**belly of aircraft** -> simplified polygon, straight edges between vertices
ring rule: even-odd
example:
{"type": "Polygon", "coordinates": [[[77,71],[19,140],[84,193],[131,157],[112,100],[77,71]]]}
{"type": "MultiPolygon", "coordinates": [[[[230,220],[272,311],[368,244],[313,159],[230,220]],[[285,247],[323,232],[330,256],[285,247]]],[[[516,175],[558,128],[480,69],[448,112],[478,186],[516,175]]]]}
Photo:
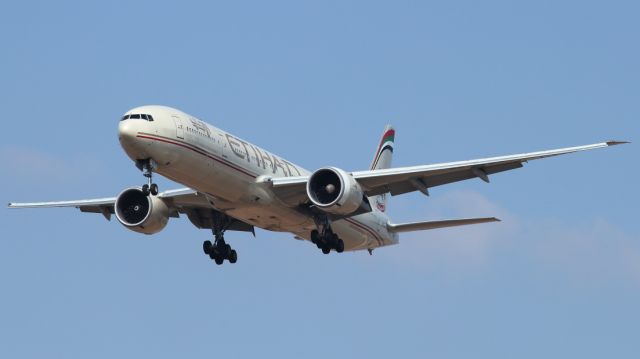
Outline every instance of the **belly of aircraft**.
{"type": "MultiPolygon", "coordinates": [[[[160,165],[156,172],[168,178],[205,194],[213,199],[215,209],[244,222],[259,228],[271,231],[289,232],[298,237],[309,240],[311,231],[317,228],[313,219],[291,208],[276,202],[263,202],[252,195],[251,186],[255,185],[255,178],[246,178],[229,168],[213,161],[190,155],[183,150],[173,148],[175,161],[168,164],[160,165]]],[[[383,239],[375,233],[374,229],[360,221],[352,219],[334,221],[334,231],[345,241],[345,250],[353,250],[377,247],[383,245],[383,239]]]]}

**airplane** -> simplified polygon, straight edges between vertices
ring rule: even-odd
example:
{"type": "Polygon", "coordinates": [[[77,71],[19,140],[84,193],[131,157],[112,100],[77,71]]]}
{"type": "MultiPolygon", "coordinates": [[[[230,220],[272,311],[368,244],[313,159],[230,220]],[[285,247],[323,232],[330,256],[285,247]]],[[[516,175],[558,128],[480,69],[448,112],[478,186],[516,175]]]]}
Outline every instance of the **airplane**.
{"type": "Polygon", "coordinates": [[[255,234],[255,227],[271,231],[292,233],[296,239],[310,241],[324,253],[365,250],[371,254],[375,248],[399,244],[399,233],[501,221],[494,217],[453,219],[393,224],[386,214],[388,197],[416,191],[428,196],[430,188],[460,181],[476,178],[488,183],[490,175],[522,167],[528,161],[627,143],[623,141],[611,141],[582,146],[463,161],[391,168],[395,137],[395,129],[387,124],[378,143],[370,169],[350,172],[336,167],[324,167],[311,172],[264,149],[179,110],[163,106],[142,106],[127,111],[121,119],[118,128],[119,141],[124,151],[146,178],[146,183],[140,186],[126,188],[115,197],[69,201],[7,204],[10,208],[76,207],[83,212],[101,213],[108,221],[113,215],[126,229],[149,235],[157,233],[167,226],[168,219],[186,215],[195,227],[213,231],[213,240],[203,241],[203,252],[219,266],[226,260],[231,263],[237,262],[237,253],[224,239],[225,231],[241,231],[255,234]],[[188,187],[160,192],[153,179],[155,173],[188,187]]]}

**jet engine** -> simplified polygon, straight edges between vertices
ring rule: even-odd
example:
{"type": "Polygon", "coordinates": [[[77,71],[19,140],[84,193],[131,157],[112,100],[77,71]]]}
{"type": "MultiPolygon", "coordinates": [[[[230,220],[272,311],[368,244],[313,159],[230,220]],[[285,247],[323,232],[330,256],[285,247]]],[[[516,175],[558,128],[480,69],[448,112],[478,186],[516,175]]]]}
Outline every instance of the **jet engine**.
{"type": "Polygon", "coordinates": [[[348,173],[340,169],[334,167],[320,168],[312,174],[308,180],[306,190],[309,198],[313,204],[322,210],[333,214],[344,215],[351,214],[359,210],[361,206],[365,206],[365,212],[370,211],[370,207],[364,198],[364,193],[361,187],[355,179],[348,173]]]}
{"type": "Polygon", "coordinates": [[[153,234],[162,230],[167,224],[169,217],[169,209],[162,199],[152,195],[146,196],[140,188],[127,188],[117,198],[115,204],[115,214],[118,221],[129,229],[140,233],[149,234],[153,234]]]}

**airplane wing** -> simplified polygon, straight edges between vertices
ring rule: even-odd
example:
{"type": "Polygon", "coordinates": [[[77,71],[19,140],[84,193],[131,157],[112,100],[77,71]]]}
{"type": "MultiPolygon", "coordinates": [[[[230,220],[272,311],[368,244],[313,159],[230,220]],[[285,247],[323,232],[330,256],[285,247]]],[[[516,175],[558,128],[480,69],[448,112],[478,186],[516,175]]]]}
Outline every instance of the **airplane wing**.
{"type": "Polygon", "coordinates": [[[388,230],[395,233],[428,230],[451,227],[484,223],[495,222],[500,222],[500,220],[494,217],[488,217],[484,218],[475,218],[455,219],[435,221],[418,222],[414,222],[398,224],[388,223],[387,226],[388,230]]]}
{"type": "MultiPolygon", "coordinates": [[[[218,212],[209,202],[205,196],[195,190],[188,188],[177,189],[165,191],[158,194],[158,197],[163,199],[169,208],[169,217],[178,218],[180,213],[186,214],[192,223],[198,228],[211,228],[211,223],[210,219],[213,212],[218,212]]],[[[16,203],[9,203],[8,208],[41,208],[64,207],[74,207],[80,209],[81,212],[101,213],[108,221],[115,212],[114,208],[116,197],[108,197],[110,198],[90,199],[52,202],[16,203]]],[[[234,221],[226,230],[254,232],[253,226],[244,222],[234,219],[234,221]]]]}
{"type": "MultiPolygon", "coordinates": [[[[427,165],[351,172],[351,174],[362,187],[366,196],[373,196],[385,193],[396,195],[416,191],[429,195],[428,188],[474,178],[479,178],[489,183],[489,175],[522,167],[528,161],[588,150],[602,148],[625,143],[616,140],[588,145],[512,155],[471,160],[427,165]]],[[[306,201],[306,184],[308,176],[276,178],[271,179],[274,192],[286,202],[297,201],[301,203],[306,201]]]]}

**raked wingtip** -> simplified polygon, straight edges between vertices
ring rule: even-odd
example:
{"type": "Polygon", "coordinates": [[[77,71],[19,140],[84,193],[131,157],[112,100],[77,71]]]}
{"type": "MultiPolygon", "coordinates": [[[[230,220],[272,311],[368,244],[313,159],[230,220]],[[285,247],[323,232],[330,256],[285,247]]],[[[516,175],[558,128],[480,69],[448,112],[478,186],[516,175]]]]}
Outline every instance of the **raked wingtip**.
{"type": "Polygon", "coordinates": [[[619,141],[611,140],[613,141],[608,141],[605,143],[609,146],[613,146],[618,145],[632,143],[629,141],[619,141]]]}

